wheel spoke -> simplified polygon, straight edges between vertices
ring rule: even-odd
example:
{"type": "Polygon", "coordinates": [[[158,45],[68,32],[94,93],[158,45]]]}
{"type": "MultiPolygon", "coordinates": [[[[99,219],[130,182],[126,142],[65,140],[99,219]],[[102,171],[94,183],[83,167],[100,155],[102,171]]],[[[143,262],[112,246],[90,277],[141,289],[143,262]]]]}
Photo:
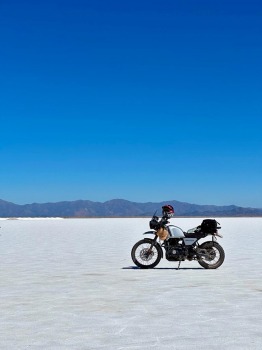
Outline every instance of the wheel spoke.
{"type": "Polygon", "coordinates": [[[216,265],[220,258],[220,254],[219,250],[215,247],[212,247],[212,249],[208,249],[207,251],[207,255],[209,256],[202,257],[202,260],[208,264],[209,265],[216,265]]]}
{"type": "Polygon", "coordinates": [[[151,245],[150,243],[144,243],[137,247],[137,248],[135,252],[135,256],[138,262],[143,265],[150,265],[154,263],[157,259],[158,255],[157,249],[153,246],[149,252],[151,245]]]}

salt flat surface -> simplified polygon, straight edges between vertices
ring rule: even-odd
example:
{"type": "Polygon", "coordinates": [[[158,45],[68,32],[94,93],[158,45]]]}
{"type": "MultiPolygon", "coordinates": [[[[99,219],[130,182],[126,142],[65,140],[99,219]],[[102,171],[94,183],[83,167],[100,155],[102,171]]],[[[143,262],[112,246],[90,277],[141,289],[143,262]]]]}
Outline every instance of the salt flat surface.
{"type": "MultiPolygon", "coordinates": [[[[221,224],[224,238],[219,240],[226,253],[225,263],[218,270],[205,270],[196,262],[182,262],[180,271],[176,270],[177,263],[164,260],[153,270],[141,270],[135,268],[130,256],[130,251],[135,242],[143,238],[142,233],[148,229],[148,219],[77,219],[55,220],[2,220],[0,232],[0,293],[1,303],[0,326],[0,349],[76,349],[137,350],[158,349],[162,350],[185,349],[262,349],[262,298],[261,266],[262,260],[262,218],[216,218],[221,224]]],[[[199,224],[201,219],[194,218],[188,219],[172,219],[172,223],[186,230],[199,224]]]]}

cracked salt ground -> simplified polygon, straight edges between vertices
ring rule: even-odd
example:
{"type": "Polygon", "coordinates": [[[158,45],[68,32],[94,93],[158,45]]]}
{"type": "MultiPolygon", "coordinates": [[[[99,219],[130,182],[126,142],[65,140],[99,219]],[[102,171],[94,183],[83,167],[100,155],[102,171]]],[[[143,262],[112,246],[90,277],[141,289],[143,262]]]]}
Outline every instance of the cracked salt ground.
{"type": "MultiPolygon", "coordinates": [[[[261,276],[262,218],[219,218],[224,238],[219,240],[226,253],[225,263],[217,270],[204,270],[195,262],[182,262],[180,271],[176,270],[177,264],[164,260],[153,270],[135,269],[129,254],[134,243],[142,238],[141,233],[148,228],[148,219],[112,219],[32,220],[1,221],[0,252],[0,290],[1,304],[0,327],[0,349],[24,349],[117,350],[158,349],[162,350],[181,349],[244,349],[260,349],[262,341],[261,293],[262,289],[261,276]]],[[[171,222],[186,229],[196,226],[202,219],[175,219],[171,222]]]]}

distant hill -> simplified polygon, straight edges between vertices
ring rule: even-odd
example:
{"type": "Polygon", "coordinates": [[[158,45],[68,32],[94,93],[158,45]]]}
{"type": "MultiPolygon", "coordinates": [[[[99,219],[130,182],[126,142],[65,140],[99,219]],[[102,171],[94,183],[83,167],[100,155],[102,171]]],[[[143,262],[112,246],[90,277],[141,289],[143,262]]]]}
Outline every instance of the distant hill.
{"type": "Polygon", "coordinates": [[[133,202],[121,199],[114,199],[106,202],[95,202],[87,200],[68,201],[53,203],[45,203],[41,204],[37,203],[21,205],[16,204],[2,200],[0,200],[0,217],[128,217],[133,216],[137,217],[150,216],[157,210],[159,215],[161,214],[161,207],[167,203],[173,205],[177,216],[203,216],[207,217],[224,216],[232,217],[245,216],[262,216],[262,209],[254,208],[246,208],[233,205],[227,206],[203,205],[192,204],[173,200],[156,203],[151,202],[141,203],[133,202]]]}

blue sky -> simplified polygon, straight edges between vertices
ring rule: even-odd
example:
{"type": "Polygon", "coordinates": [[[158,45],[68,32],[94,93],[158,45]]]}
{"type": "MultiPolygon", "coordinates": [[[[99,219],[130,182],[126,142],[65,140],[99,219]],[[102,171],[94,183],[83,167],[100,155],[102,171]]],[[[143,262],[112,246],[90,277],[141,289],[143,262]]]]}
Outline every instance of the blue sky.
{"type": "Polygon", "coordinates": [[[1,121],[0,154],[0,198],[18,203],[25,203],[83,199],[104,201],[115,198],[123,198],[134,201],[159,201],[171,199],[201,204],[232,204],[262,208],[262,141],[261,134],[262,120],[262,3],[258,1],[200,1],[142,1],[78,1],[24,1],[2,0],[0,7],[1,59],[0,109],[1,121]]]}

